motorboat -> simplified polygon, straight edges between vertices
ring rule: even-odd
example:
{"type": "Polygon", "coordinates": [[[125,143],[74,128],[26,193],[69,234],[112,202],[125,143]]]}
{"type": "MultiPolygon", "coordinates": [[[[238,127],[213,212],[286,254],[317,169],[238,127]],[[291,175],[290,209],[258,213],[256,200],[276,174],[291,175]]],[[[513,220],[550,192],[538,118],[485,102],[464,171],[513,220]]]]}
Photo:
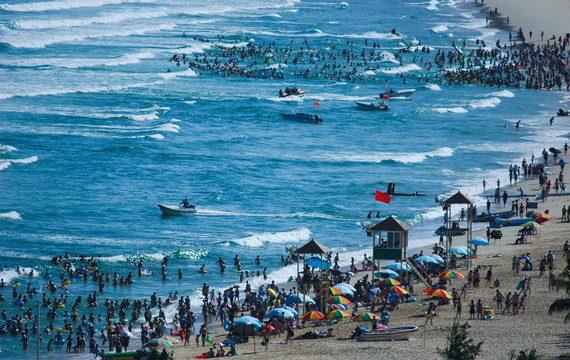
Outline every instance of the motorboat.
{"type": "Polygon", "coordinates": [[[384,98],[399,97],[410,97],[415,91],[416,93],[416,89],[406,89],[398,90],[392,89],[388,89],[384,92],[380,93],[380,98],[384,98]]]}
{"type": "Polygon", "coordinates": [[[371,103],[365,102],[355,102],[358,107],[360,110],[371,111],[386,111],[390,108],[383,101],[381,102],[369,102],[371,103]]]}
{"type": "Polygon", "coordinates": [[[281,113],[280,115],[286,120],[290,120],[298,122],[307,123],[311,123],[318,124],[323,122],[322,117],[321,119],[318,115],[312,114],[302,113],[296,112],[293,112],[289,113],[281,113]]]}
{"type": "Polygon", "coordinates": [[[513,210],[509,210],[511,211],[507,211],[492,213],[483,213],[479,215],[474,216],[472,220],[474,222],[491,222],[496,221],[494,220],[498,218],[507,219],[511,218],[516,215],[517,215],[517,211],[513,210]]]}
{"type": "Polygon", "coordinates": [[[177,216],[193,214],[197,211],[195,206],[190,204],[187,208],[181,205],[164,205],[160,204],[157,206],[161,209],[163,217],[164,216],[177,216]]]}
{"type": "Polygon", "coordinates": [[[362,331],[359,337],[358,336],[358,341],[364,341],[368,342],[373,341],[396,341],[407,340],[418,330],[418,326],[412,325],[407,325],[403,326],[391,327],[387,328],[378,330],[371,330],[367,332],[362,331]]]}
{"type": "Polygon", "coordinates": [[[569,116],[570,114],[570,110],[567,110],[559,109],[557,113],[558,116],[569,116]]]}
{"type": "Polygon", "coordinates": [[[281,98],[292,96],[297,96],[302,95],[306,93],[306,90],[301,90],[297,88],[292,88],[287,91],[287,89],[284,93],[284,91],[280,89],[279,93],[279,97],[283,97],[281,98]]]}

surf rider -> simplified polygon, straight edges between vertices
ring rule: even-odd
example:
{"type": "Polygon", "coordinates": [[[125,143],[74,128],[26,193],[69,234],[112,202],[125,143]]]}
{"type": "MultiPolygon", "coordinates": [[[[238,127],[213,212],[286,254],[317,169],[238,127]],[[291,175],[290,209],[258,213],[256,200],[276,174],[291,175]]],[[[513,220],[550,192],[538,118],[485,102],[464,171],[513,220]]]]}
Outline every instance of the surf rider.
{"type": "Polygon", "coordinates": [[[185,208],[189,208],[189,203],[187,198],[185,198],[180,204],[179,202],[179,206],[181,205],[185,208]]]}

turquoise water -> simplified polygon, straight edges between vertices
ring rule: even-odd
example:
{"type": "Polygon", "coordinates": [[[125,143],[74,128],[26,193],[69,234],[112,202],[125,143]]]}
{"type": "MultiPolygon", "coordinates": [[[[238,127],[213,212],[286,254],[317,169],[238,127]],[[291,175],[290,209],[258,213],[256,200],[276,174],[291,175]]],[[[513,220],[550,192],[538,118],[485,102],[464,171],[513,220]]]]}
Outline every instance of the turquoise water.
{"type": "MultiPolygon", "coordinates": [[[[100,256],[101,270],[123,275],[136,270],[131,261],[142,258],[146,269],[159,272],[162,256],[170,255],[169,280],[162,282],[159,275],[144,276],[129,287],[106,287],[103,297],[112,299],[149,297],[159,286],[163,299],[170,291],[190,295],[197,310],[203,281],[218,289],[238,283],[239,275],[231,270],[220,276],[214,263],[221,255],[228,262],[238,253],[245,270],[261,271],[267,266],[270,280],[285,281],[295,269],[280,267],[279,260],[288,244],[301,245],[313,238],[341,253],[341,264],[348,264],[352,256],[360,260],[371,244],[360,226],[369,210],[391,213],[413,226],[410,236],[412,248],[436,241],[433,230],[439,226],[442,213],[434,201],[435,194],[449,195],[460,189],[482,205],[481,181],[508,183],[508,165],[550,146],[560,146],[567,140],[568,126],[560,117],[549,127],[548,119],[569,102],[564,93],[504,88],[443,85],[435,79],[439,68],[426,69],[438,50],[452,51],[452,40],[475,49],[475,39],[508,41],[508,33],[485,27],[485,16],[469,3],[440,1],[342,2],[292,1],[244,1],[237,5],[225,2],[141,1],[99,0],[95,1],[11,1],[0,5],[0,265],[8,266],[0,278],[40,287],[47,282],[40,275],[30,279],[16,274],[15,266],[60,275],[48,260],[64,253],[100,256]],[[323,53],[346,49],[371,51],[373,42],[380,43],[383,58],[370,66],[358,66],[359,82],[300,77],[290,73],[304,70],[308,64],[280,66],[286,79],[228,77],[192,70],[169,61],[173,54],[205,55],[217,45],[275,43],[275,47],[303,47],[305,41],[323,53]],[[356,111],[354,101],[374,101],[387,80],[392,87],[418,89],[410,100],[389,99],[389,112],[356,111]],[[162,219],[157,203],[176,203],[187,197],[199,208],[195,216],[162,219]],[[374,202],[374,190],[384,191],[389,181],[396,182],[396,191],[424,193],[425,197],[395,197],[389,205],[374,202]],[[321,126],[284,121],[278,114],[292,110],[316,113],[325,120],[321,126]],[[431,48],[430,53],[404,53],[402,67],[393,54],[403,47],[402,41],[431,48]],[[308,90],[303,97],[279,99],[278,89],[294,85],[308,90]],[[203,263],[210,271],[204,276],[196,272],[203,263]],[[261,267],[254,264],[256,254],[263,258],[261,267]],[[175,277],[178,267],[184,272],[182,281],[175,277]],[[395,27],[402,36],[389,33],[395,27]]],[[[18,338],[2,334],[2,358],[35,358],[35,344],[24,354],[18,338]]],[[[71,298],[97,290],[94,283],[74,282],[69,289],[71,298]]],[[[0,290],[10,300],[0,305],[11,316],[21,312],[11,302],[11,287],[0,290]]],[[[249,280],[255,287],[264,281],[253,277],[249,280]]],[[[267,63],[279,69],[277,58],[267,63]]]]}

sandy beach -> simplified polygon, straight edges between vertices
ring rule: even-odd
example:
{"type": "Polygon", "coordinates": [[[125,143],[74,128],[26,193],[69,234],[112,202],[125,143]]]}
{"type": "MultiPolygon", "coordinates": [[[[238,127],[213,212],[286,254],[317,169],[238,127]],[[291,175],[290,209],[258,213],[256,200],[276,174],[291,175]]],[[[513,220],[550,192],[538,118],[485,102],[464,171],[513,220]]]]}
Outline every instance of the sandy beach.
{"type": "MultiPolygon", "coordinates": [[[[531,277],[532,293],[528,297],[525,313],[514,314],[498,312],[494,298],[496,289],[485,286],[483,278],[479,289],[470,289],[462,300],[463,308],[461,323],[468,321],[470,337],[476,342],[484,341],[479,359],[508,359],[511,353],[535,349],[546,358],[570,358],[570,342],[568,336],[568,325],[563,322],[564,313],[548,314],[548,308],[554,300],[565,296],[564,292],[548,292],[548,271],[539,277],[538,264],[549,250],[556,256],[556,276],[564,269],[563,249],[570,223],[561,221],[561,210],[563,205],[570,206],[570,196],[550,196],[545,202],[538,201],[538,211],[548,211],[552,217],[537,234],[529,237],[528,244],[514,245],[519,226],[501,228],[503,235],[502,239],[478,250],[478,258],[473,260],[473,267],[481,266],[482,277],[489,267],[493,266],[493,278],[498,277],[501,282],[500,289],[505,297],[510,292],[515,292],[517,284],[525,278],[531,277]],[[468,302],[478,300],[495,311],[495,318],[491,320],[469,320],[468,302]],[[511,269],[512,257],[530,254],[535,267],[533,271],[522,271],[516,276],[511,269]]],[[[308,359],[353,359],[372,358],[379,355],[396,359],[435,359],[440,358],[436,350],[446,347],[446,337],[456,317],[456,312],[451,304],[438,307],[438,316],[433,319],[433,325],[424,326],[425,320],[423,313],[430,298],[421,292],[424,288],[422,283],[414,283],[416,303],[403,303],[391,315],[389,326],[414,325],[421,327],[409,341],[364,343],[349,339],[358,323],[349,321],[322,327],[310,327],[295,330],[295,337],[310,331],[333,328],[334,337],[312,340],[294,340],[292,345],[285,345],[285,334],[272,338],[268,350],[261,346],[262,336],[249,343],[236,345],[237,353],[248,358],[273,359],[303,358],[308,359]]],[[[175,348],[175,359],[190,359],[207,351],[208,347],[197,347],[192,340],[190,348],[179,345],[175,348]]],[[[537,179],[512,184],[511,193],[520,187],[527,194],[532,194],[531,202],[541,189],[537,179]]],[[[213,324],[214,333],[209,336],[215,342],[225,340],[226,334],[217,321],[213,324]]],[[[559,174],[561,166],[553,165],[546,168],[552,173],[551,178],[559,174]]],[[[460,289],[467,280],[453,280],[450,288],[460,289]]],[[[465,244],[466,236],[454,238],[454,246],[465,244]]],[[[472,235],[486,238],[485,230],[480,230],[472,235]]],[[[459,267],[458,271],[467,276],[467,269],[459,267]]],[[[492,211],[501,211],[500,206],[493,206],[492,211]]],[[[431,253],[431,248],[424,248],[424,253],[431,253]]],[[[570,174],[566,168],[564,174],[566,179],[570,174]]],[[[505,209],[510,210],[510,199],[505,209]]],[[[354,277],[352,284],[360,277],[354,277]]],[[[549,160],[552,165],[552,154],[549,160]]],[[[370,323],[359,324],[366,326],[370,323]]]]}
{"type": "Polygon", "coordinates": [[[521,27],[528,42],[543,43],[550,39],[553,35],[557,38],[564,35],[570,31],[570,26],[568,20],[570,17],[570,4],[565,0],[546,0],[542,1],[522,0],[515,1],[493,0],[486,0],[481,4],[487,8],[486,12],[493,11],[497,8],[498,17],[506,22],[508,16],[508,26],[515,32],[521,27]],[[541,38],[541,32],[545,32],[542,40],[541,38]],[[530,36],[529,31],[532,31],[532,37],[530,36]]]}

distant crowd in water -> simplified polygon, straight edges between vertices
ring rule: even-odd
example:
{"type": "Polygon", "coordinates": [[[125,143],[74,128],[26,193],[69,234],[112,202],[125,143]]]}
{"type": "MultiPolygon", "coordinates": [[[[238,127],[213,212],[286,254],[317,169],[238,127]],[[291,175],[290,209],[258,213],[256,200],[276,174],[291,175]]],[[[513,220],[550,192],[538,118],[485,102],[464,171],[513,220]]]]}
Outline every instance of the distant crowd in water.
{"type": "Polygon", "coordinates": [[[173,54],[170,59],[178,67],[187,67],[201,74],[210,74],[225,77],[236,77],[271,79],[300,78],[319,78],[328,80],[359,83],[371,82],[383,83],[389,80],[376,72],[394,73],[406,83],[412,78],[417,78],[419,82],[434,82],[450,85],[472,84],[481,86],[538,89],[570,88],[570,74],[568,68],[568,58],[565,51],[570,41],[570,34],[550,38],[543,46],[527,42],[521,28],[514,40],[510,33],[510,45],[502,44],[499,39],[491,49],[484,41],[477,39],[471,49],[465,41],[459,46],[453,42],[450,50],[437,50],[434,58],[430,59],[433,49],[428,46],[423,46],[421,40],[415,38],[410,41],[395,39],[401,47],[393,54],[381,46],[380,42],[365,40],[360,46],[352,40],[326,40],[322,48],[313,47],[306,38],[301,44],[278,44],[274,41],[262,43],[258,45],[227,42],[222,35],[216,40],[207,41],[199,37],[194,40],[213,43],[211,49],[202,54],[173,54]],[[428,73],[404,75],[405,69],[398,73],[398,68],[408,64],[422,66],[428,73]]]}

